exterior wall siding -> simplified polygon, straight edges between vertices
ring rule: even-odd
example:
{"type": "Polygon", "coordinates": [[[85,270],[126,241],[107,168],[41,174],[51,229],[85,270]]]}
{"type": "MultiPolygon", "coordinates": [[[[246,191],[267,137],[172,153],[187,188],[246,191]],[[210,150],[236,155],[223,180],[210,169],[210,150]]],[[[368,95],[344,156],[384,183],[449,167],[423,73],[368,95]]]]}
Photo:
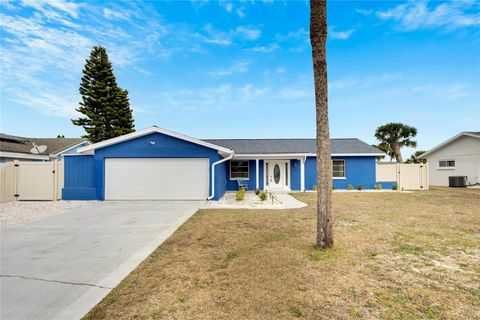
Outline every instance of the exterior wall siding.
{"type": "MultiPolygon", "coordinates": [[[[346,189],[350,183],[355,189],[358,184],[362,184],[364,189],[374,189],[374,185],[376,184],[376,161],[375,157],[361,156],[362,157],[349,156],[345,157],[332,157],[333,160],[345,160],[345,171],[346,179],[333,179],[333,184],[336,189],[346,189]]],[[[307,157],[305,164],[305,190],[312,190],[317,183],[316,181],[317,177],[316,157],[307,157]]]]}
{"type": "Polygon", "coordinates": [[[472,184],[480,182],[480,139],[467,136],[463,136],[428,155],[427,158],[429,174],[429,184],[433,186],[448,186],[449,182],[449,176],[467,176],[468,182],[472,184]],[[455,168],[439,168],[439,160],[455,160],[455,168]]]}
{"type": "Polygon", "coordinates": [[[77,156],[68,156],[64,158],[64,186],[62,190],[62,200],[97,200],[97,190],[95,185],[94,172],[94,156],[85,156],[79,155],[77,156]]]}
{"type": "MultiPolygon", "coordinates": [[[[104,171],[105,173],[105,158],[209,158],[209,171],[211,171],[211,165],[222,158],[216,150],[212,149],[162,134],[155,133],[95,150],[93,158],[93,168],[82,165],[85,171],[88,170],[93,173],[93,187],[95,190],[95,199],[100,200],[105,200],[104,171]]],[[[215,196],[214,200],[218,200],[224,194],[226,182],[223,172],[222,165],[217,165],[216,174],[215,196]]],[[[66,196],[73,200],[75,196],[75,185],[70,185],[66,183],[65,189],[67,189],[66,196]]],[[[70,178],[69,176],[75,173],[76,168],[65,167],[65,181],[67,182],[70,178]]],[[[211,193],[212,186],[210,181],[211,179],[211,172],[209,172],[209,193],[211,193]]],[[[80,163],[71,162],[72,167],[80,163]]],[[[79,197],[82,190],[78,190],[79,197]]],[[[65,157],[66,160],[71,157],[65,157]]]]}
{"type": "Polygon", "coordinates": [[[292,159],[294,160],[290,160],[290,186],[291,190],[301,190],[301,165],[300,160],[292,159]]]}

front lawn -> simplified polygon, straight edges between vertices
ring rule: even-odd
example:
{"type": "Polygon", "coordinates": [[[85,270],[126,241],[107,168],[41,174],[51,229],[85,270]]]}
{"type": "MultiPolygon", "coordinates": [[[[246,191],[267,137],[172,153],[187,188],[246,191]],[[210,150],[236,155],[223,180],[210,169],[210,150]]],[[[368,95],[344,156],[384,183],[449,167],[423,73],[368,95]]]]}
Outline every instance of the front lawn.
{"type": "Polygon", "coordinates": [[[318,319],[480,319],[480,190],[458,190],[442,188],[424,192],[408,193],[334,193],[334,226],[335,246],[333,250],[321,251],[314,248],[316,218],[314,193],[295,194],[298,199],[309,204],[307,208],[291,210],[203,210],[198,212],[148,258],[87,315],[86,319],[290,319],[297,318],[318,319]]]}

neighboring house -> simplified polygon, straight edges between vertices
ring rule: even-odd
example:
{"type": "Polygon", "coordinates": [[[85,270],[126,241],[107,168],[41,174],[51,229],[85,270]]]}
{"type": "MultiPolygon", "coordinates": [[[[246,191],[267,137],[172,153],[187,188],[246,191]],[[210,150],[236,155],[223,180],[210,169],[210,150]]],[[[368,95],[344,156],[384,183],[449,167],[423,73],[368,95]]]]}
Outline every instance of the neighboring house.
{"type": "Polygon", "coordinates": [[[78,148],[87,146],[91,143],[86,139],[82,138],[31,138],[14,136],[0,133],[0,163],[10,162],[15,160],[24,161],[42,161],[61,160],[65,154],[76,154],[78,148]],[[46,146],[46,148],[43,152],[37,153],[32,153],[31,150],[35,146],[46,146]]]}
{"type": "Polygon", "coordinates": [[[433,186],[449,186],[449,176],[467,176],[467,183],[474,184],[480,182],[480,132],[461,132],[461,133],[433,148],[419,157],[421,159],[426,159],[429,166],[429,184],[433,186]]]}
{"type": "MultiPolygon", "coordinates": [[[[238,179],[247,179],[249,190],[260,189],[273,191],[312,190],[316,182],[316,139],[215,139],[201,140],[153,126],[149,128],[94,144],[78,149],[79,154],[65,157],[65,181],[62,198],[66,200],[182,200],[209,199],[218,200],[228,190],[238,190],[238,179]]],[[[355,187],[361,183],[365,189],[373,189],[376,182],[376,156],[385,155],[381,151],[357,139],[332,139],[333,183],[337,189],[345,189],[349,183],[355,187]]]]}

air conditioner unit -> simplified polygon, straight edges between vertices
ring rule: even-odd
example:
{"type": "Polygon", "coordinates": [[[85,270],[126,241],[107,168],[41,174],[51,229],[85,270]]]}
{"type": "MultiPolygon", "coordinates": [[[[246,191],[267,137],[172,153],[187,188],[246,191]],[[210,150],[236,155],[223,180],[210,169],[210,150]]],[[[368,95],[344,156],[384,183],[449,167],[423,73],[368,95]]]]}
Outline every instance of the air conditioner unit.
{"type": "Polygon", "coordinates": [[[466,187],[466,184],[467,176],[449,176],[449,187],[466,187]]]}

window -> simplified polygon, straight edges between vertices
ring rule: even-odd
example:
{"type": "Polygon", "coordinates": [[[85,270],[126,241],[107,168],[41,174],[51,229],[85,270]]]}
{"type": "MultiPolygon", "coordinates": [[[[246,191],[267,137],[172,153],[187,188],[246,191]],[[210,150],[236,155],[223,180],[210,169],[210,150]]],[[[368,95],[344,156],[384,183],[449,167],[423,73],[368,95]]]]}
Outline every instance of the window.
{"type": "Polygon", "coordinates": [[[440,160],[439,163],[439,168],[454,168],[455,166],[455,161],[453,160],[440,160]]]}
{"type": "Polygon", "coordinates": [[[332,161],[333,173],[333,178],[345,178],[345,160],[334,160],[332,161]]]}
{"type": "Polygon", "coordinates": [[[230,179],[249,179],[249,169],[248,160],[234,160],[230,162],[230,179]]]}

